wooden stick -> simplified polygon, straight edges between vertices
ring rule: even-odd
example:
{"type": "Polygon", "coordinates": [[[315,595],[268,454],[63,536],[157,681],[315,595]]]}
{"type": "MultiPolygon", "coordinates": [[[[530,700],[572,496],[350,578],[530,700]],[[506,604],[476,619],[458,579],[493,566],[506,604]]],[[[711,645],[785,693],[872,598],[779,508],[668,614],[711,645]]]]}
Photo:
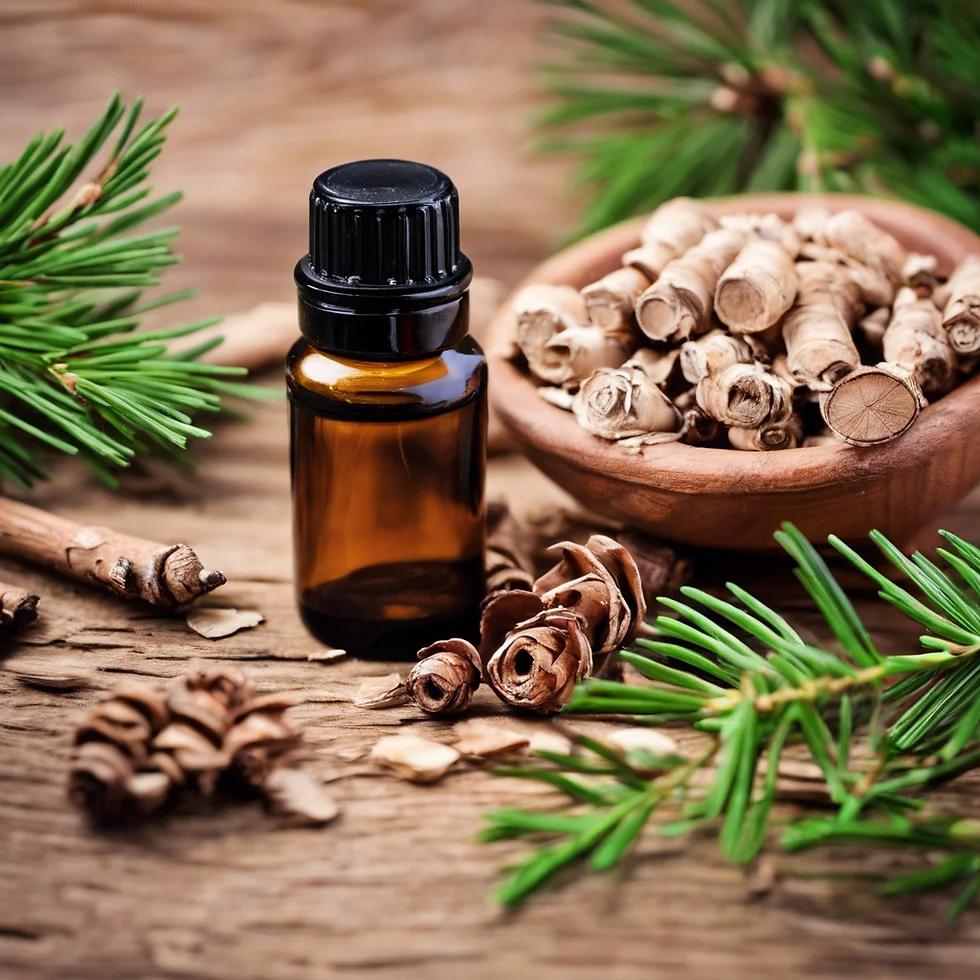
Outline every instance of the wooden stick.
{"type": "Polygon", "coordinates": [[[184,544],[167,545],[117,532],[105,527],[83,525],[7,498],[0,498],[0,552],[41,564],[126,598],[139,599],[159,607],[170,608],[186,604],[225,583],[222,572],[206,569],[193,550],[184,544]]]}

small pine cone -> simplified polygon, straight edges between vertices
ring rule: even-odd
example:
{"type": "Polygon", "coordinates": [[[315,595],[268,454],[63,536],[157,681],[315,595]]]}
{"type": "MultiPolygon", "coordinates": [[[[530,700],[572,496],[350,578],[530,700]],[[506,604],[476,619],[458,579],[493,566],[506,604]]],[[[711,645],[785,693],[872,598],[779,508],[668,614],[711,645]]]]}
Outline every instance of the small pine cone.
{"type": "Polygon", "coordinates": [[[141,684],[122,687],[96,706],[76,732],[74,753],[70,770],[68,791],[71,801],[100,820],[117,819],[157,809],[168,797],[172,784],[166,774],[156,769],[150,753],[151,739],[167,724],[169,713],[164,698],[153,688],[141,684]]]}
{"type": "Polygon", "coordinates": [[[441,641],[424,648],[418,652],[419,662],[413,666],[405,682],[408,694],[419,708],[429,714],[458,714],[467,710],[482,679],[482,664],[479,653],[473,645],[464,639],[455,638],[441,641]]]}
{"type": "Polygon", "coordinates": [[[175,765],[169,767],[171,772],[180,772],[198,791],[206,794],[212,791],[231,758],[224,746],[225,737],[231,727],[237,710],[254,695],[251,686],[242,673],[234,669],[200,668],[180,677],[171,685],[166,698],[171,720],[153,739],[153,748],[158,757],[169,757],[175,765]]]}
{"type": "Polygon", "coordinates": [[[297,698],[287,691],[272,694],[251,696],[238,707],[233,716],[233,723],[226,733],[223,742],[223,752],[227,760],[226,781],[230,788],[249,791],[260,789],[271,771],[278,766],[300,741],[302,734],[285,716],[285,712],[296,704],[297,698]]]}

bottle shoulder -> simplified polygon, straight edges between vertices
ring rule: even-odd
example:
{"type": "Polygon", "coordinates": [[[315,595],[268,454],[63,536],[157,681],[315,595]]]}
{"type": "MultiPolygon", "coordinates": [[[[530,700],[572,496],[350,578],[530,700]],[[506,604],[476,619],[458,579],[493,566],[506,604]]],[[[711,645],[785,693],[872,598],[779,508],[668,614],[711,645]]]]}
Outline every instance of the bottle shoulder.
{"type": "Polygon", "coordinates": [[[478,343],[468,335],[456,345],[423,358],[383,361],[353,359],[322,351],[300,338],[289,353],[286,364],[287,384],[292,401],[317,412],[341,415],[365,415],[382,418],[388,410],[393,413],[427,413],[447,410],[482,394],[486,386],[486,359],[478,343]]]}

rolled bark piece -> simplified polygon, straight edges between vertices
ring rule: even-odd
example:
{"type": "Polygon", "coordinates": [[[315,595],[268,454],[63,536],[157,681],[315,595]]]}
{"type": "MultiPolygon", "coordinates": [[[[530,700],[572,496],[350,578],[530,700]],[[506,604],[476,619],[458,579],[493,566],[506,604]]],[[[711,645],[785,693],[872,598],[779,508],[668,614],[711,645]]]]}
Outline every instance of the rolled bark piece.
{"type": "Polygon", "coordinates": [[[901,271],[902,282],[918,291],[920,295],[928,295],[938,283],[937,273],[938,261],[936,255],[909,252],[901,271]]]}
{"type": "Polygon", "coordinates": [[[825,243],[825,227],[831,216],[831,212],[826,208],[818,206],[806,206],[799,209],[794,216],[793,221],[794,228],[804,240],[825,243]]]}
{"type": "Polygon", "coordinates": [[[627,344],[634,335],[633,312],[637,298],[650,284],[650,279],[640,270],[627,265],[582,288],[582,293],[591,323],[627,344]]]}
{"type": "Polygon", "coordinates": [[[700,243],[664,267],[657,281],[644,292],[637,301],[636,316],[641,330],[652,339],[664,342],[674,342],[684,340],[703,332],[707,326],[718,279],[746,242],[747,233],[734,229],[718,229],[707,234],[700,243]]]}
{"type": "Polygon", "coordinates": [[[792,412],[792,390],[789,384],[758,364],[735,364],[716,374],[706,375],[698,384],[696,391],[697,405],[710,417],[728,426],[753,429],[788,418],[792,412]]]}
{"type": "Polygon", "coordinates": [[[590,325],[569,328],[551,337],[544,345],[534,360],[527,358],[532,371],[541,379],[556,385],[571,385],[581,381],[600,368],[610,368],[622,364],[628,353],[626,346],[619,340],[612,338],[601,329],[590,325]]]}
{"type": "Polygon", "coordinates": [[[489,684],[502,701],[516,709],[545,714],[557,712],[570,700],[576,683],[592,674],[592,654],[582,618],[567,609],[550,609],[515,627],[489,659],[486,670],[489,684]]]}
{"type": "Polygon", "coordinates": [[[650,379],[638,363],[628,362],[620,368],[602,368],[596,371],[583,382],[573,401],[573,410],[580,425],[589,432],[608,440],[615,440],[637,436],[652,432],[676,432],[680,425],[680,415],[662,389],[650,379]]]}
{"type": "Polygon", "coordinates": [[[464,639],[454,638],[437,642],[418,651],[418,662],[412,668],[405,682],[408,695],[421,710],[432,715],[461,714],[469,708],[473,694],[479,687],[482,677],[482,663],[479,653],[473,645],[464,639]]]}
{"type": "Polygon", "coordinates": [[[666,350],[647,348],[639,348],[631,354],[629,359],[621,366],[625,369],[637,367],[643,371],[651,382],[666,390],[676,378],[678,374],[680,353],[679,349],[666,350]]]}
{"type": "Polygon", "coordinates": [[[823,417],[829,428],[841,439],[853,446],[871,446],[887,442],[903,434],[916,421],[921,405],[921,394],[915,381],[906,371],[887,364],[880,364],[875,367],[860,367],[836,383],[821,405],[823,417]]]}
{"type": "Polygon", "coordinates": [[[800,382],[817,391],[827,391],[841,378],[860,365],[860,357],[850,332],[860,309],[860,295],[858,287],[839,267],[825,262],[797,262],[799,288],[795,303],[783,318],[783,334],[790,369],[800,382]]]}
{"type": "Polygon", "coordinates": [[[800,417],[794,414],[785,419],[776,422],[766,423],[755,429],[734,428],[728,429],[728,440],[735,449],[746,451],[774,451],[799,447],[803,437],[803,426],[800,417]]]}
{"type": "Polygon", "coordinates": [[[719,329],[715,329],[695,340],[685,342],[680,349],[680,360],[681,370],[685,379],[692,384],[696,384],[706,375],[719,372],[736,363],[752,363],[756,358],[757,349],[743,337],[733,335],[719,329]]]}
{"type": "Polygon", "coordinates": [[[0,582],[0,640],[8,638],[37,619],[37,607],[39,600],[38,596],[16,586],[0,582]]]}
{"type": "Polygon", "coordinates": [[[896,287],[894,282],[880,269],[870,267],[848,255],[838,248],[814,243],[805,243],[801,249],[801,256],[819,262],[827,262],[842,267],[860,290],[861,299],[869,306],[890,306],[893,301],[896,287]]]}
{"type": "Polygon", "coordinates": [[[222,572],[205,568],[193,550],[184,544],[168,545],[120,533],[104,527],[83,525],[7,498],[0,498],[0,551],[54,568],[63,573],[126,598],[139,599],[163,608],[181,606],[225,583],[222,572]]]}
{"type": "Polygon", "coordinates": [[[847,209],[831,215],[824,226],[823,234],[826,244],[838,249],[864,265],[884,273],[894,284],[901,280],[902,270],[908,256],[907,250],[891,234],[875,225],[860,212],[854,209],[847,209]]]}
{"type": "Polygon", "coordinates": [[[951,347],[959,354],[968,355],[980,352],[980,255],[969,255],[962,260],[955,270],[947,285],[948,298],[943,310],[943,324],[951,347]]]}
{"type": "Polygon", "coordinates": [[[547,341],[555,335],[570,327],[580,327],[588,324],[588,315],[585,301],[579,292],[571,286],[539,284],[527,287],[519,292],[513,302],[516,325],[515,338],[533,373],[547,341]]]}
{"type": "Polygon", "coordinates": [[[926,398],[933,399],[946,393],[954,384],[956,373],[955,356],[947,341],[947,335],[942,324],[942,317],[930,298],[920,299],[913,289],[906,287],[901,290],[896,298],[891,319],[883,337],[882,345],[884,360],[911,372],[926,398]]]}
{"type": "Polygon", "coordinates": [[[795,226],[774,213],[753,213],[722,216],[719,220],[720,227],[741,229],[753,237],[778,244],[794,259],[799,253],[802,242],[800,234],[795,226]]]}
{"type": "Polygon", "coordinates": [[[654,281],[667,264],[701,241],[704,235],[716,227],[716,222],[704,212],[698,203],[688,198],[677,198],[662,205],[654,211],[641,232],[641,246],[625,254],[622,258],[623,264],[634,267],[643,273],[650,281],[654,281]]]}
{"type": "Polygon", "coordinates": [[[778,321],[790,306],[796,296],[798,281],[793,260],[784,248],[775,242],[763,240],[754,240],[745,245],[718,282],[715,293],[715,314],[735,333],[754,333],[763,331],[778,321]]]}

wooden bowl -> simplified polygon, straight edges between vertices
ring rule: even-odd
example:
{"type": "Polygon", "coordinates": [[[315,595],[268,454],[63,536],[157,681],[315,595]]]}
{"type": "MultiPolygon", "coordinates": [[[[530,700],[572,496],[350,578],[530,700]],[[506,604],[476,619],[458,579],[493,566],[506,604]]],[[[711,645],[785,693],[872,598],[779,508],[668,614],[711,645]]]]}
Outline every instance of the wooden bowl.
{"type": "MultiPolygon", "coordinates": [[[[876,527],[900,543],[929,526],[980,481],[980,377],[976,377],[925,409],[905,436],[875,448],[858,448],[840,445],[758,453],[674,444],[648,447],[638,456],[582,430],[573,415],[543,401],[529,373],[500,354],[514,329],[509,300],[499,311],[491,330],[491,396],[495,410],[518,446],[543,472],[592,510],[659,536],[693,545],[752,551],[773,550],[772,534],[782,521],[794,521],[812,541],[823,540],[830,532],[855,540],[876,527]]],[[[774,211],[787,218],[803,205],[823,205],[834,211],[855,207],[915,251],[937,255],[944,275],[967,253],[980,253],[980,237],[950,220],[911,204],[846,195],[751,195],[703,202],[710,213],[774,211]]],[[[620,224],[564,250],[538,267],[525,282],[566,283],[581,287],[620,266],[620,255],[637,244],[644,217],[620,224]]]]}

